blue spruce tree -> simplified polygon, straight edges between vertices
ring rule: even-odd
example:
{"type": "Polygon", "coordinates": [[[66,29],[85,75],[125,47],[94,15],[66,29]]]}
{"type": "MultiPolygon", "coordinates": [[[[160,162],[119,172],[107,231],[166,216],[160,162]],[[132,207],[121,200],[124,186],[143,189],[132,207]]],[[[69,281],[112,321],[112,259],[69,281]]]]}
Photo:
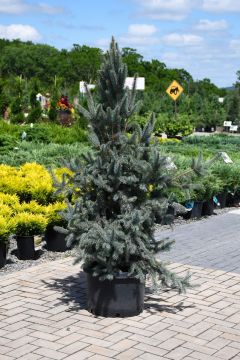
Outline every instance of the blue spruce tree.
{"type": "Polygon", "coordinates": [[[98,87],[98,103],[96,104],[89,90],[87,96],[88,109],[79,109],[89,123],[90,137],[94,150],[85,157],[85,164],[83,168],[73,161],[70,167],[75,173],[74,177],[69,179],[64,191],[67,197],[71,196],[76,199],[74,206],[70,206],[66,217],[68,221],[68,243],[76,243],[79,254],[75,262],[81,262],[85,271],[102,280],[113,280],[120,272],[125,272],[145,282],[146,276],[150,277],[155,285],[177,289],[182,293],[189,285],[189,274],[182,279],[169,270],[164,262],[157,259],[155,255],[160,252],[169,250],[173,242],[163,241],[158,241],[154,238],[155,218],[165,214],[168,206],[168,190],[175,184],[173,174],[168,169],[168,160],[165,156],[161,156],[157,147],[151,140],[154,127],[154,116],[152,116],[146,126],[142,129],[136,124],[131,124],[131,117],[136,111],[139,105],[136,101],[136,78],[132,90],[125,88],[125,81],[127,74],[127,67],[122,61],[120,50],[113,39],[100,71],[98,87]]]}

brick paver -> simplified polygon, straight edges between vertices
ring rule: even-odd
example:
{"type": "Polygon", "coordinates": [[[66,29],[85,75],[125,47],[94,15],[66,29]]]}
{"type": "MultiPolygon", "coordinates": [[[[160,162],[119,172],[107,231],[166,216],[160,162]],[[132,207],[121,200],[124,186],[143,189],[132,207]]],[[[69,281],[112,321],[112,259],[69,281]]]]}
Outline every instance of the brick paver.
{"type": "Polygon", "coordinates": [[[189,223],[173,227],[173,230],[169,230],[156,232],[156,238],[161,239],[165,238],[174,239],[176,242],[169,253],[159,254],[160,259],[175,261],[180,263],[218,269],[231,272],[240,273],[240,252],[239,248],[240,240],[240,209],[236,209],[224,214],[213,216],[189,223]]]}
{"type": "Polygon", "coordinates": [[[1,276],[0,299],[0,360],[23,359],[28,360],[66,360],[79,360],[84,359],[99,360],[106,359],[179,360],[183,359],[188,360],[225,360],[229,359],[240,360],[240,274],[234,273],[229,273],[219,270],[177,263],[173,263],[169,266],[180,275],[188,270],[192,271],[192,281],[201,286],[189,290],[184,296],[172,291],[163,291],[158,294],[146,293],[145,311],[139,316],[128,318],[107,318],[95,317],[87,312],[85,308],[86,294],[85,278],[78,266],[73,266],[71,257],[67,259],[46,263],[18,272],[1,276]]]}

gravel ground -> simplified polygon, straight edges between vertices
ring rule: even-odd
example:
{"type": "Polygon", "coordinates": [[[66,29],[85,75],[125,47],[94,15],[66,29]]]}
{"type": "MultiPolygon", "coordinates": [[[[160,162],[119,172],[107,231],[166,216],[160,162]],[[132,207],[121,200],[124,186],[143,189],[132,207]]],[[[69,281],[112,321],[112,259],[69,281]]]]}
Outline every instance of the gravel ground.
{"type": "MultiPolygon", "coordinates": [[[[8,254],[7,263],[4,268],[0,269],[0,276],[17,271],[40,264],[46,262],[52,261],[68,257],[74,257],[76,254],[76,250],[72,249],[62,253],[60,252],[53,252],[45,250],[45,242],[38,238],[35,238],[37,245],[35,247],[36,251],[36,255],[35,260],[19,260],[17,256],[17,245],[15,240],[11,238],[10,245],[8,254]]],[[[203,217],[199,219],[192,219],[186,220],[179,216],[175,218],[173,225],[156,225],[156,231],[170,229],[183,224],[190,223],[204,219],[203,217]]],[[[216,209],[213,216],[229,212],[233,208],[225,208],[223,209],[216,209]]],[[[206,219],[210,217],[205,217],[206,219]]]]}
{"type": "Polygon", "coordinates": [[[35,249],[36,251],[34,260],[19,260],[17,256],[17,244],[15,240],[11,237],[10,245],[7,258],[7,262],[5,266],[0,269],[0,276],[17,271],[30,267],[46,262],[73,256],[77,255],[76,254],[76,250],[72,249],[65,252],[57,252],[47,251],[45,248],[45,241],[41,241],[41,237],[35,237],[35,249]],[[38,244],[36,247],[36,243],[38,244]]]}

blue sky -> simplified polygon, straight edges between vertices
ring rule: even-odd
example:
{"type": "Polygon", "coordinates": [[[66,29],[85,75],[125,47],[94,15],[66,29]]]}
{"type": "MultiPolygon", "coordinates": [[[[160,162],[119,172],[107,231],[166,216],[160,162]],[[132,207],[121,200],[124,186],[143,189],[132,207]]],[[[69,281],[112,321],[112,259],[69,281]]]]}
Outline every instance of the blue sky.
{"type": "Polygon", "coordinates": [[[169,67],[175,67],[184,68],[190,72],[195,79],[209,78],[219,86],[229,86],[236,81],[236,71],[240,69],[240,0],[77,0],[0,0],[0,37],[9,39],[16,38],[55,45],[58,49],[65,48],[70,49],[73,43],[97,46],[106,49],[113,34],[121,46],[128,46],[138,50],[147,59],[157,58],[169,67]]]}

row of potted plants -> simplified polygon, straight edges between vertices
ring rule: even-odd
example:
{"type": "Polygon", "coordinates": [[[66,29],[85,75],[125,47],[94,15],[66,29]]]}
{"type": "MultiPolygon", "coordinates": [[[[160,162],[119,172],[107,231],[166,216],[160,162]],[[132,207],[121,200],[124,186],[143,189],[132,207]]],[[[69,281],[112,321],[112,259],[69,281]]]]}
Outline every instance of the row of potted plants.
{"type": "Polygon", "coordinates": [[[54,251],[62,251],[66,249],[65,242],[61,238],[61,234],[56,233],[54,237],[54,225],[63,225],[63,221],[60,212],[64,210],[66,206],[64,202],[60,201],[56,201],[47,205],[42,205],[33,200],[26,202],[21,202],[19,197],[15,195],[0,193],[0,267],[3,267],[6,262],[7,250],[9,246],[9,237],[14,234],[17,244],[18,252],[18,256],[20,260],[34,259],[35,254],[34,235],[37,235],[45,233],[45,238],[47,246],[47,249],[54,251]]]}
{"type": "MultiPolygon", "coordinates": [[[[45,238],[47,245],[47,249],[53,251],[62,251],[66,250],[65,235],[54,230],[54,226],[63,226],[63,220],[59,212],[63,210],[66,206],[64,202],[57,198],[54,194],[53,180],[50,174],[43,166],[36,164],[26,164],[19,169],[4,165],[0,165],[0,188],[11,194],[0,192],[0,267],[5,263],[9,236],[15,233],[18,249],[18,255],[20,259],[33,259],[35,254],[34,245],[34,235],[45,233],[45,238]]],[[[219,162],[212,167],[210,172],[199,180],[195,181],[192,189],[186,193],[177,189],[171,189],[174,199],[177,203],[181,203],[189,210],[184,215],[185,218],[190,218],[211,215],[215,206],[232,206],[239,202],[240,167],[232,164],[223,164],[219,162]]],[[[62,168],[55,171],[55,174],[59,180],[63,175],[67,173],[66,169],[62,168]]],[[[174,216],[174,210],[170,207],[167,215],[174,216]]],[[[161,218],[158,222],[162,222],[161,218]]]]}
{"type": "Polygon", "coordinates": [[[63,242],[60,234],[53,235],[53,229],[54,225],[62,225],[63,223],[59,211],[63,210],[66,206],[63,201],[63,197],[55,194],[54,180],[59,181],[65,174],[72,175],[68,169],[64,168],[55,169],[52,173],[43,166],[36,163],[27,163],[18,168],[2,164],[0,166],[0,268],[6,261],[6,256],[9,243],[9,236],[15,234],[18,250],[18,255],[20,259],[33,259],[35,254],[34,245],[34,236],[45,232],[45,236],[47,243],[47,247],[51,250],[62,251],[63,247],[63,242]],[[54,246],[50,241],[55,239],[58,239],[54,246]]]}
{"type": "Polygon", "coordinates": [[[185,218],[198,218],[202,216],[208,216],[213,214],[214,208],[219,207],[221,208],[234,206],[238,206],[240,201],[240,168],[238,165],[228,164],[222,164],[221,162],[217,162],[209,169],[207,174],[193,183],[194,185],[187,195],[183,192],[177,193],[175,200],[180,203],[181,203],[186,207],[187,211],[184,215],[185,218]]]}

